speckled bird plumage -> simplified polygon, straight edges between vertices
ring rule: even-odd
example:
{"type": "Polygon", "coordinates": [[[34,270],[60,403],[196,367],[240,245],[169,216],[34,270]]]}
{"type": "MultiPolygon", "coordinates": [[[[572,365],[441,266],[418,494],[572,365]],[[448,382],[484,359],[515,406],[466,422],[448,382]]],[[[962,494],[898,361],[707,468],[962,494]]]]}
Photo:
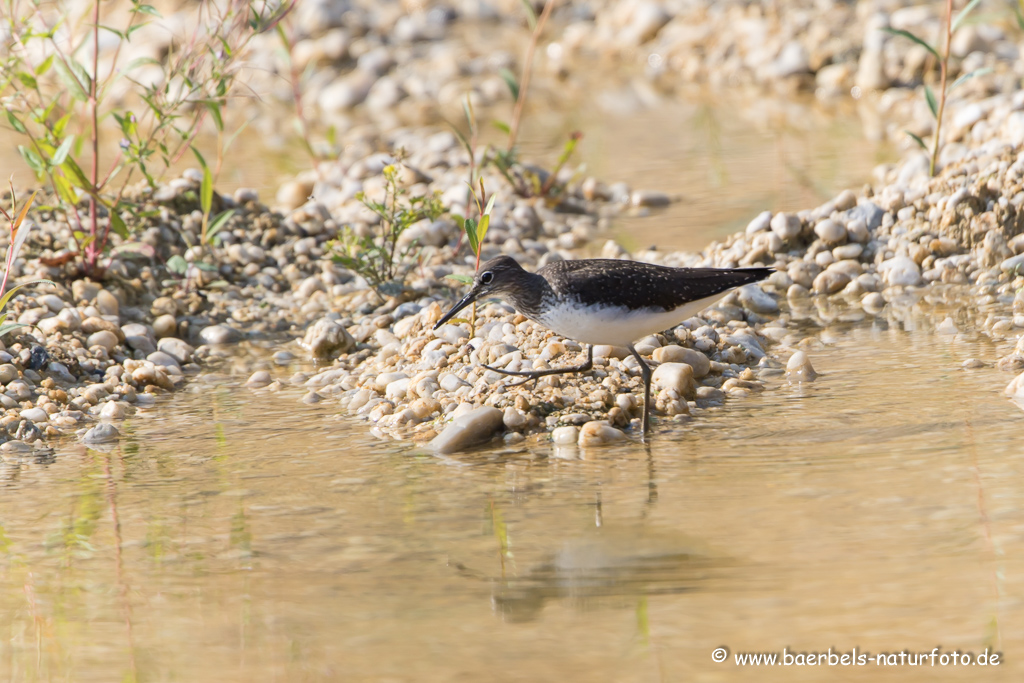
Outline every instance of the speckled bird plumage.
{"type": "Polygon", "coordinates": [[[624,346],[648,334],[668,329],[703,309],[735,287],[764,279],[773,270],[765,268],[730,269],[696,268],[675,268],[640,262],[608,259],[591,259],[551,262],[533,274],[526,272],[511,256],[498,256],[482,265],[469,295],[453,311],[481,297],[497,296],[509,302],[519,313],[564,336],[581,342],[624,346]],[[481,281],[483,274],[490,274],[491,280],[487,283],[481,281]]]}
{"type": "Polygon", "coordinates": [[[592,259],[552,262],[532,274],[526,271],[510,256],[499,256],[484,263],[478,271],[470,291],[435,324],[436,329],[477,299],[496,296],[508,301],[519,313],[565,337],[589,344],[586,362],[574,367],[515,371],[483,366],[500,374],[534,380],[551,375],[592,370],[595,343],[627,347],[639,365],[644,381],[644,406],[642,433],[645,439],[650,426],[652,371],[632,343],[645,336],[671,328],[707,307],[736,287],[762,280],[774,271],[770,268],[720,269],[706,268],[676,268],[624,260],[592,259]]]}

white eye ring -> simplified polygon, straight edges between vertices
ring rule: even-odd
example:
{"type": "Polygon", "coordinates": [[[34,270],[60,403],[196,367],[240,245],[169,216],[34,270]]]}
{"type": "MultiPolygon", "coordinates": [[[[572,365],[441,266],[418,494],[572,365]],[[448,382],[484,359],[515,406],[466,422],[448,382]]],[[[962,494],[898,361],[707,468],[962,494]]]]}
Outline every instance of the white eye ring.
{"type": "Polygon", "coordinates": [[[493,281],[494,277],[493,273],[489,271],[482,273],[480,277],[480,282],[485,285],[489,284],[493,281]]]}

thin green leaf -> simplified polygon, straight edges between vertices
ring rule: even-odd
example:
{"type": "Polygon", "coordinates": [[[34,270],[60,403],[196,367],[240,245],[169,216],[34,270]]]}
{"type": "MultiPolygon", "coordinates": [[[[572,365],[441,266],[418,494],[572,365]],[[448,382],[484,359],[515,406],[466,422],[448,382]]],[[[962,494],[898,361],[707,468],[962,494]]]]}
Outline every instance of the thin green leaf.
{"type": "Polygon", "coordinates": [[[470,276],[457,274],[449,274],[445,276],[445,279],[449,279],[457,282],[461,284],[471,284],[474,282],[474,278],[470,276]]]}
{"type": "Polygon", "coordinates": [[[45,168],[43,161],[35,151],[25,146],[19,145],[18,150],[22,157],[31,169],[38,175],[43,173],[45,168]]]}
{"type": "Polygon", "coordinates": [[[952,24],[951,31],[955,32],[967,17],[975,8],[979,4],[980,0],[971,0],[956,17],[952,24]]]}
{"type": "Polygon", "coordinates": [[[23,134],[27,132],[27,130],[23,123],[18,119],[12,110],[8,109],[5,112],[7,118],[10,124],[15,131],[23,134]]]}
{"type": "Polygon", "coordinates": [[[994,68],[988,67],[984,67],[972,71],[957,78],[948,88],[947,93],[952,93],[957,88],[965,82],[973,78],[985,75],[992,72],[994,68]]]}
{"type": "Polygon", "coordinates": [[[928,151],[927,145],[921,137],[909,131],[903,131],[916,142],[923,150],[928,151]]]}
{"type": "Polygon", "coordinates": [[[200,164],[202,168],[207,168],[207,163],[205,159],[201,153],[193,146],[189,148],[193,151],[193,152],[200,164]]]}
{"type": "Polygon", "coordinates": [[[0,309],[5,308],[8,303],[17,291],[25,287],[37,284],[46,284],[55,285],[55,283],[49,280],[43,279],[39,279],[16,285],[7,291],[0,299],[0,309]]]}
{"type": "Polygon", "coordinates": [[[457,137],[463,146],[470,155],[472,154],[472,147],[470,143],[463,133],[453,124],[449,123],[450,126],[457,137]]]}
{"type": "Polygon", "coordinates": [[[63,174],[54,174],[52,178],[55,190],[60,200],[71,206],[77,205],[77,197],[68,180],[63,174]]]}
{"type": "Polygon", "coordinates": [[[149,5],[140,5],[135,6],[131,11],[134,13],[142,13],[157,17],[163,17],[153,6],[149,5]]]}
{"type": "Polygon", "coordinates": [[[206,272],[215,272],[219,269],[215,265],[200,261],[193,264],[197,269],[206,272]]]}
{"type": "Polygon", "coordinates": [[[69,156],[61,166],[62,169],[68,177],[70,182],[87,192],[91,191],[91,184],[86,176],[73,157],[69,156]]]}
{"type": "Polygon", "coordinates": [[[925,95],[928,106],[934,118],[938,119],[938,104],[934,93],[929,86],[925,85],[925,95]]]}
{"type": "Polygon", "coordinates": [[[537,22],[537,16],[535,11],[529,0],[520,0],[526,11],[528,24],[529,24],[531,31],[535,30],[537,22]]]}
{"type": "Polygon", "coordinates": [[[207,101],[205,104],[213,119],[217,130],[223,132],[224,126],[223,120],[221,114],[220,106],[216,102],[207,101]]]}
{"type": "Polygon", "coordinates": [[[888,33],[904,37],[926,48],[936,59],[941,61],[941,58],[937,50],[925,41],[906,30],[895,29],[888,27],[881,29],[888,33]]]}
{"type": "Polygon", "coordinates": [[[171,272],[180,275],[184,275],[188,269],[188,264],[182,256],[178,255],[174,255],[167,260],[166,265],[167,269],[171,272]]]}
{"type": "Polygon", "coordinates": [[[211,239],[215,237],[218,232],[226,226],[229,220],[235,213],[235,209],[229,209],[219,214],[210,224],[207,231],[207,239],[211,239]]]}
{"type": "Polygon", "coordinates": [[[139,242],[127,242],[114,247],[113,251],[123,256],[130,258],[149,258],[151,259],[155,257],[155,249],[150,245],[139,242]]]}
{"type": "Polygon", "coordinates": [[[483,243],[489,226],[490,214],[496,199],[496,195],[492,194],[483,213],[476,231],[478,243],[483,243]]]}
{"type": "Polygon", "coordinates": [[[17,77],[25,86],[32,89],[36,89],[38,87],[38,83],[36,79],[33,75],[26,72],[18,72],[17,77]]]}
{"type": "Polygon", "coordinates": [[[131,236],[128,228],[124,221],[116,211],[110,208],[109,212],[111,228],[113,231],[123,239],[127,239],[131,236]]]}
{"type": "Polygon", "coordinates": [[[492,121],[492,125],[497,129],[507,135],[511,134],[511,129],[508,123],[496,120],[492,121]]]}
{"type": "Polygon", "coordinates": [[[130,72],[142,66],[151,65],[160,66],[160,62],[151,57],[140,57],[132,60],[125,68],[125,72],[130,72]]]}
{"type": "Polygon", "coordinates": [[[511,93],[513,100],[516,101],[519,99],[520,87],[517,81],[515,74],[507,68],[502,68],[499,73],[502,78],[505,82],[511,93]]]}
{"type": "Polygon", "coordinates": [[[44,75],[51,67],[53,63],[54,59],[54,55],[51,54],[40,64],[34,69],[35,74],[38,76],[44,75]]]}
{"type": "Polygon", "coordinates": [[[15,322],[0,325],[0,337],[5,335],[14,330],[25,327],[31,327],[27,324],[15,322]]]}
{"type": "Polygon", "coordinates": [[[479,240],[477,234],[477,224],[475,220],[468,217],[464,222],[464,230],[470,243],[470,247],[474,253],[479,253],[479,240]]]}
{"type": "Polygon", "coordinates": [[[203,166],[203,176],[201,186],[201,193],[200,197],[201,203],[201,208],[204,215],[208,216],[212,208],[213,188],[213,178],[211,169],[207,166],[203,166]]]}
{"type": "Polygon", "coordinates": [[[72,62],[70,66],[61,60],[55,60],[54,66],[60,78],[71,94],[73,98],[83,101],[88,100],[91,80],[88,74],[80,65],[72,62]]]}
{"type": "Polygon", "coordinates": [[[476,133],[476,119],[471,100],[468,94],[462,100],[464,116],[467,122],[471,136],[476,133]]]}
{"type": "Polygon", "coordinates": [[[1024,30],[1024,0],[1017,0],[1013,7],[1014,12],[1017,25],[1019,29],[1024,30]]]}
{"type": "Polygon", "coordinates": [[[54,166],[61,166],[66,160],[75,140],[75,136],[68,136],[56,150],[52,157],[51,161],[54,166]]]}

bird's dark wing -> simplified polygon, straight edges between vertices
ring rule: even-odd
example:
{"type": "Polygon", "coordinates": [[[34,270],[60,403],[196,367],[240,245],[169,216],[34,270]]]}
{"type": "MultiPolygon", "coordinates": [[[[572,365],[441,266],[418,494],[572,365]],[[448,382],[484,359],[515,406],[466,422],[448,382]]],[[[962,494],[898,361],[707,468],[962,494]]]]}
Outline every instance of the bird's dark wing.
{"type": "Polygon", "coordinates": [[[609,259],[584,259],[551,262],[537,272],[546,278],[556,292],[563,296],[572,296],[585,305],[606,303],[610,300],[630,308],[658,308],[668,311],[687,303],[715,295],[733,288],[765,279],[775,271],[771,268],[720,269],[716,268],[675,268],[639,262],[609,259]]]}

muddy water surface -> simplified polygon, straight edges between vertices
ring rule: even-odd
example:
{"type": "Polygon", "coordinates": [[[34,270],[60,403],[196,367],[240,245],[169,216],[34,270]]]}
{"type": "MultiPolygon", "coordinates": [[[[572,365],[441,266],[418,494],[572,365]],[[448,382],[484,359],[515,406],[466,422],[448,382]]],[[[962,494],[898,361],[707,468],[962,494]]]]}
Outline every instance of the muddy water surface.
{"type": "Polygon", "coordinates": [[[330,405],[304,406],[290,393],[257,395],[237,385],[241,378],[215,377],[127,421],[123,443],[106,453],[73,445],[3,465],[0,495],[0,670],[7,680],[337,681],[526,681],[819,680],[821,669],[746,668],[712,662],[712,650],[868,651],[998,649],[1006,665],[987,670],[835,667],[826,674],[836,680],[1019,680],[1024,586],[1024,457],[1019,442],[1024,413],[993,390],[1003,379],[995,369],[960,370],[963,358],[995,356],[983,342],[955,342],[926,332],[867,322],[847,328],[812,356],[822,377],[806,387],[777,382],[766,393],[704,413],[685,425],[660,422],[652,446],[556,451],[542,442],[439,460],[411,445],[376,440],[330,405]]]}

